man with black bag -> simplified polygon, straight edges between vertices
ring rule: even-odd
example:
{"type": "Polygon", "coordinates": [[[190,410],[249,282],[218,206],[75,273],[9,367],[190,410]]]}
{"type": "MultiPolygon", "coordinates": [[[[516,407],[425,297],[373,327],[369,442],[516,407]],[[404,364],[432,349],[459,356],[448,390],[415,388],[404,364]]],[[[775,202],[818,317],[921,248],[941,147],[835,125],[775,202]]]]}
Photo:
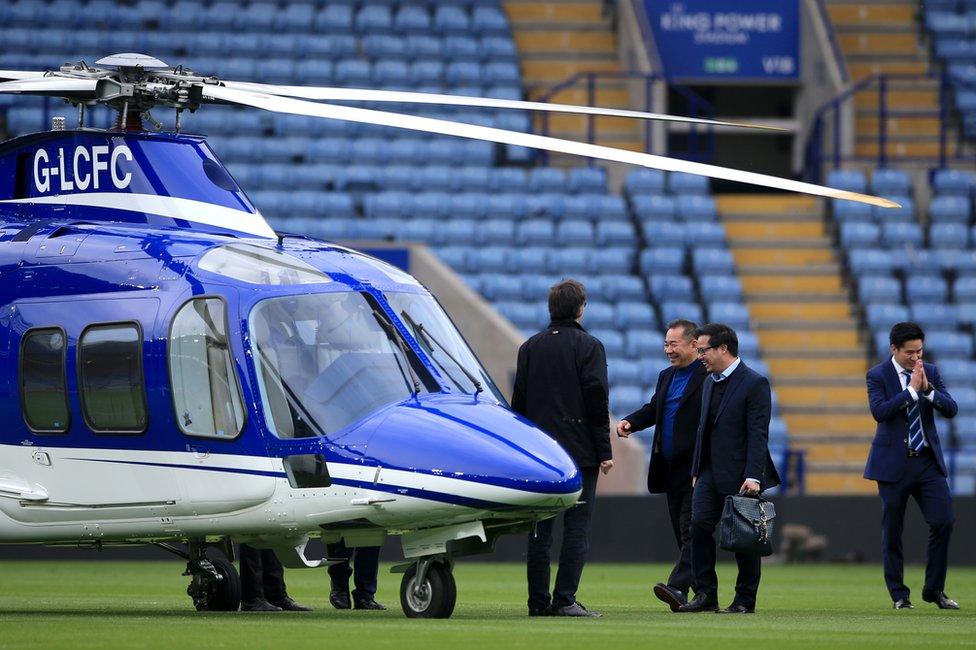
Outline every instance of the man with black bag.
{"type": "MultiPolygon", "coordinates": [[[[771,416],[771,395],[768,380],[745,365],[738,357],[738,341],[735,331],[723,324],[706,324],[697,331],[697,353],[709,375],[704,381],[701,413],[691,471],[694,482],[692,513],[692,562],[696,579],[696,597],[677,611],[682,612],[719,611],[714,532],[722,514],[727,496],[739,494],[758,497],[763,490],[779,485],[779,478],[768,451],[768,429],[771,416]]],[[[736,552],[738,572],[733,603],[722,613],[751,613],[755,611],[756,596],[761,576],[761,554],[757,552],[736,552]]]]}
{"type": "Polygon", "coordinates": [[[655,595],[675,612],[688,601],[689,590],[694,586],[694,575],[692,570],[690,525],[692,508],[691,462],[701,410],[702,383],[707,373],[697,358],[696,323],[678,318],[670,322],[665,335],[664,350],[671,365],[660,372],[655,390],[649,403],[623,419],[617,425],[617,436],[627,437],[634,432],[655,426],[647,481],[648,491],[653,494],[666,493],[668,508],[679,555],[666,583],[657,583],[653,589],[655,595]]]}

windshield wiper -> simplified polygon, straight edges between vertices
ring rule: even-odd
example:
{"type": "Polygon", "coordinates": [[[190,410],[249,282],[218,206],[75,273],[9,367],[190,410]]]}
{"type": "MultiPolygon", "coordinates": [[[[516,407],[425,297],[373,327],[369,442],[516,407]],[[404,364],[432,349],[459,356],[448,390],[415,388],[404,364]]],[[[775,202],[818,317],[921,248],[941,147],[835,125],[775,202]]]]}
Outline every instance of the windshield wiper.
{"type": "Polygon", "coordinates": [[[269,369],[281,386],[285,394],[286,400],[291,407],[298,413],[299,417],[303,418],[317,433],[321,437],[325,437],[325,431],[314,418],[309,410],[304,406],[285,379],[282,376],[277,368],[271,361],[259,344],[256,348],[264,366],[269,369]]]}
{"type": "Polygon", "coordinates": [[[412,380],[413,391],[412,392],[412,397],[416,398],[420,391],[420,380],[410,363],[409,356],[403,342],[395,328],[375,307],[372,307],[372,314],[389,339],[394,343],[403,356],[403,360],[409,372],[409,379],[407,373],[401,364],[400,359],[396,358],[397,365],[401,372],[402,376],[409,388],[412,380]]]}
{"type": "MultiPolygon", "coordinates": [[[[462,372],[471,382],[475,388],[475,395],[483,391],[483,385],[476,377],[455,358],[445,346],[426,330],[423,324],[416,322],[405,310],[401,310],[401,315],[404,319],[432,351],[435,344],[462,372]]],[[[460,389],[461,387],[457,380],[451,377],[451,378],[460,389]]],[[[451,376],[441,363],[437,363],[444,369],[445,373],[451,376]]]]}

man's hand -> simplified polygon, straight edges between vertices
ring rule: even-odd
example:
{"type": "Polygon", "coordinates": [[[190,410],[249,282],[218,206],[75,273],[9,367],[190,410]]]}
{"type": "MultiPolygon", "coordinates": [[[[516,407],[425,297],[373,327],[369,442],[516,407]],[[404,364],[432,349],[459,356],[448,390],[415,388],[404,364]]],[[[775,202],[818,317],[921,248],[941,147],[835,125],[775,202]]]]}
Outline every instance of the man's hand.
{"type": "Polygon", "coordinates": [[[927,374],[925,372],[924,365],[920,359],[916,365],[916,369],[919,369],[922,381],[922,387],[920,392],[926,393],[930,390],[931,386],[927,378],[927,374]]]}
{"type": "Polygon", "coordinates": [[[612,460],[604,460],[606,461],[601,461],[600,465],[600,469],[604,475],[608,474],[613,467],[614,464],[612,460]]]}
{"type": "Polygon", "coordinates": [[[694,488],[697,482],[697,477],[693,476],[692,479],[692,487],[694,488]]]}
{"type": "Polygon", "coordinates": [[[758,496],[760,493],[760,485],[757,481],[746,479],[740,488],[740,494],[748,496],[758,496]]]}
{"type": "Polygon", "coordinates": [[[631,423],[626,420],[622,420],[618,422],[616,430],[618,437],[628,438],[631,433],[631,423]]]}
{"type": "Polygon", "coordinates": [[[915,389],[915,393],[920,393],[925,382],[925,371],[922,366],[922,362],[918,361],[915,365],[915,369],[912,372],[912,377],[908,381],[908,385],[915,389]]]}

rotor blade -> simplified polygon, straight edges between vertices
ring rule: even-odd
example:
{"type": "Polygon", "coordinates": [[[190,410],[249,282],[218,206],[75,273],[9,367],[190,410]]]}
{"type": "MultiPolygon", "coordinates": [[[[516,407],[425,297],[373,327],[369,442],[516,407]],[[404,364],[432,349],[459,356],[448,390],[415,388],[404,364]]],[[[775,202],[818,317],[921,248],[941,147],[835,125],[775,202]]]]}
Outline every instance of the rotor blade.
{"type": "Polygon", "coordinates": [[[95,98],[97,79],[82,79],[51,76],[53,77],[37,77],[0,83],[0,93],[4,93],[66,97],[81,99],[95,98]]]}
{"type": "Polygon", "coordinates": [[[364,101],[404,103],[528,110],[628,118],[740,128],[749,128],[776,131],[788,131],[784,128],[747,123],[740,123],[619,109],[613,109],[542,102],[513,100],[416,92],[326,87],[282,86],[248,82],[222,81],[225,87],[283,96],[314,100],[337,101],[364,101]]]}
{"type": "Polygon", "coordinates": [[[246,105],[270,111],[380,125],[528,147],[636,165],[673,172],[683,172],[777,189],[865,203],[882,207],[901,207],[897,203],[883,198],[750,172],[649,154],[537,135],[435,119],[351,107],[323,104],[223,87],[205,85],[202,90],[204,97],[220,101],[246,105]]]}
{"type": "Polygon", "coordinates": [[[36,78],[43,76],[44,72],[34,71],[24,71],[4,70],[0,70],[0,81],[17,80],[36,78]]]}

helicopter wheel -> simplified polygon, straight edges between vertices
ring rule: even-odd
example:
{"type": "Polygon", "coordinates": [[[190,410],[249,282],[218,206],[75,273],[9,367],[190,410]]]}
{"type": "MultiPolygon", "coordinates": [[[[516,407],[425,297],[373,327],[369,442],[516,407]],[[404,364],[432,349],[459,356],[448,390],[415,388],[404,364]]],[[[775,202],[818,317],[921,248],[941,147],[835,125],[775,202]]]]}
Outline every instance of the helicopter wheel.
{"type": "Polygon", "coordinates": [[[430,562],[421,576],[423,581],[417,581],[419,563],[406,571],[401,582],[400,595],[401,607],[408,618],[449,618],[454,610],[457,594],[455,580],[450,566],[440,562],[430,562]]]}
{"type": "Polygon", "coordinates": [[[190,569],[193,577],[186,591],[191,598],[197,611],[238,611],[241,601],[241,582],[239,574],[232,563],[222,558],[209,559],[204,558],[197,563],[197,570],[190,569]]]}

